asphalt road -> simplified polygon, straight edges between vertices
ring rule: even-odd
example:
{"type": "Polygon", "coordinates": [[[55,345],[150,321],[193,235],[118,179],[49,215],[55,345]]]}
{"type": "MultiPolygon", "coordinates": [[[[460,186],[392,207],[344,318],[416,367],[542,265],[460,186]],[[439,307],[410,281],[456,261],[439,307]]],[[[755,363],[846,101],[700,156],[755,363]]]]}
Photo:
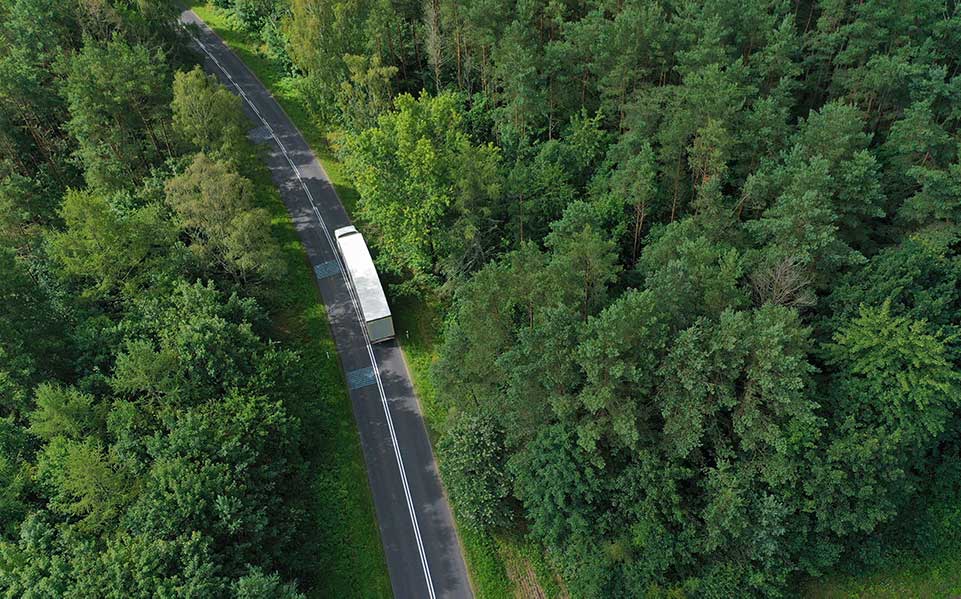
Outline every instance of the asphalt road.
{"type": "Polygon", "coordinates": [[[472,598],[467,573],[424,423],[400,347],[394,341],[369,345],[332,240],[334,230],[351,223],[330,181],[306,141],[266,89],[232,51],[190,10],[181,14],[181,22],[197,26],[187,28],[205,58],[205,68],[245,100],[244,108],[254,124],[252,138],[269,144],[266,161],[313,266],[347,382],[360,438],[394,595],[398,598],[472,598]]]}

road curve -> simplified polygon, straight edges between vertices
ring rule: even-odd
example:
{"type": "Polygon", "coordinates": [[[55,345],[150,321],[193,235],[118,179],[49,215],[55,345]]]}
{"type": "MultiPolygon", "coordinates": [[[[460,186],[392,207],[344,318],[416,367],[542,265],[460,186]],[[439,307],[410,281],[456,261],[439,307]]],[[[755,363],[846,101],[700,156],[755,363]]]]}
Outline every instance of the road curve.
{"type": "Polygon", "coordinates": [[[253,138],[269,144],[265,159],[315,271],[346,380],[359,433],[394,596],[400,599],[471,598],[472,594],[463,557],[420,410],[400,347],[395,341],[369,345],[339,259],[331,241],[334,230],[351,223],[329,179],[303,137],[262,84],[233,52],[191,11],[184,11],[180,18],[205,60],[204,67],[244,100],[244,109],[254,124],[253,138]]]}

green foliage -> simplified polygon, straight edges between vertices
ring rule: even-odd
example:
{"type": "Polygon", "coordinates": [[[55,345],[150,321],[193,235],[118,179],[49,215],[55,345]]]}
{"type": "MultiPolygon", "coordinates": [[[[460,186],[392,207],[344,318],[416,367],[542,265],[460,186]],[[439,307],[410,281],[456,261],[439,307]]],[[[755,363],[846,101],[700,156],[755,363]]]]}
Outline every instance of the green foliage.
{"type": "Polygon", "coordinates": [[[226,160],[233,159],[244,143],[244,137],[249,124],[241,109],[241,99],[220,85],[214,76],[205,74],[198,66],[189,72],[176,72],[173,83],[172,122],[174,132],[195,149],[226,160]]]}
{"type": "Polygon", "coordinates": [[[652,232],[636,268],[644,277],[646,287],[654,293],[658,306],[670,313],[675,327],[682,328],[690,325],[699,316],[716,318],[727,309],[743,308],[749,299],[740,284],[744,269],[744,260],[737,248],[724,241],[714,242],[702,231],[696,220],[685,220],[652,232]]]}
{"type": "Polygon", "coordinates": [[[841,418],[854,414],[861,420],[888,429],[905,445],[922,447],[939,436],[961,398],[961,375],[950,360],[946,342],[937,332],[932,332],[926,321],[891,315],[890,303],[886,302],[878,308],[862,307],[859,315],[840,328],[827,348],[829,363],[840,371],[835,386],[845,399],[834,413],[841,418]]]}
{"type": "Polygon", "coordinates": [[[534,441],[512,459],[510,467],[515,476],[515,492],[523,503],[534,535],[554,547],[574,535],[586,540],[590,535],[592,503],[602,502],[606,491],[601,469],[591,463],[590,455],[579,447],[572,432],[558,425],[540,431],[534,441]]]}
{"type": "Polygon", "coordinates": [[[231,586],[231,594],[239,599],[256,599],[262,597],[275,597],[279,599],[299,599],[303,597],[292,584],[283,582],[276,573],[266,574],[257,567],[251,569],[249,573],[235,581],[231,586]]]}
{"type": "Polygon", "coordinates": [[[575,377],[572,338],[576,326],[595,314],[606,298],[607,286],[616,275],[614,248],[588,226],[572,235],[558,234],[552,238],[552,250],[547,256],[532,245],[527,245],[484,268],[458,292],[455,316],[448,331],[436,370],[442,386],[467,410],[477,409],[497,416],[509,439],[529,439],[533,431],[546,420],[548,410],[569,411],[573,398],[565,394],[575,377]],[[543,401],[531,402],[530,397],[541,397],[543,401]]]}
{"type": "Polygon", "coordinates": [[[96,595],[146,598],[161,594],[174,597],[242,595],[251,591],[268,590],[282,597],[302,597],[288,586],[275,580],[275,575],[265,575],[255,567],[248,573],[233,579],[226,577],[216,561],[211,543],[196,532],[179,535],[172,539],[153,539],[143,536],[124,535],[109,541],[104,549],[99,551],[90,543],[72,543],[61,535],[62,530],[42,516],[32,516],[25,522],[23,535],[17,544],[0,547],[0,560],[19,565],[0,574],[0,583],[13,594],[32,593],[74,597],[96,595]]]}
{"type": "Polygon", "coordinates": [[[611,151],[618,161],[618,166],[611,175],[609,185],[614,196],[620,200],[624,207],[632,211],[631,260],[636,261],[639,253],[641,238],[645,223],[650,214],[655,213],[657,197],[655,156],[650,143],[643,143],[636,153],[631,152],[630,147],[634,141],[632,136],[625,136],[622,141],[624,155],[620,156],[622,148],[616,148],[611,151]]]}
{"type": "Polygon", "coordinates": [[[79,53],[65,61],[63,92],[71,115],[66,127],[78,142],[78,154],[85,168],[85,179],[90,186],[106,190],[129,189],[147,175],[151,166],[172,154],[169,119],[170,91],[170,72],[159,49],[153,53],[145,46],[133,45],[122,39],[114,39],[103,45],[88,39],[79,53]]]}
{"type": "Polygon", "coordinates": [[[52,202],[44,202],[43,194],[36,193],[48,187],[59,189],[76,178],[76,170],[66,161],[74,148],[62,125],[67,113],[66,103],[59,94],[55,71],[51,67],[61,53],[78,45],[74,11],[53,0],[25,1],[5,3],[3,10],[3,24],[0,28],[0,41],[4,48],[0,55],[0,171],[4,192],[0,192],[3,220],[24,216],[50,215],[55,207],[52,202]],[[11,191],[21,192],[26,189],[34,193],[33,201],[5,195],[11,191]]]}
{"type": "MultiPolygon", "coordinates": [[[[321,119],[324,126],[330,126],[338,117],[335,108],[344,83],[349,79],[348,61],[350,56],[379,56],[385,59],[390,53],[392,61],[399,58],[402,69],[408,54],[415,50],[400,38],[405,34],[398,30],[405,25],[398,17],[392,4],[373,0],[364,0],[357,2],[329,2],[317,0],[290,0],[290,17],[284,22],[283,27],[289,41],[287,46],[293,63],[299,71],[305,74],[304,79],[308,108],[321,119]]],[[[381,60],[383,66],[392,66],[387,61],[381,60]]],[[[400,6],[400,10],[413,8],[400,6]]]]}
{"type": "Polygon", "coordinates": [[[579,428],[579,443],[588,450],[594,450],[601,437],[607,443],[636,447],[641,437],[644,407],[624,398],[647,396],[653,389],[653,381],[656,365],[665,348],[665,340],[668,330],[667,323],[650,292],[628,291],[598,315],[588,321],[587,329],[577,348],[577,359],[587,378],[578,398],[587,412],[579,428]]]}
{"type": "MultiPolygon", "coordinates": [[[[286,499],[296,488],[284,479],[300,468],[296,447],[299,427],[280,399],[288,383],[284,373],[296,363],[296,356],[266,343],[253,329],[263,327],[263,318],[251,300],[223,296],[211,285],[179,283],[169,295],[132,299],[116,329],[112,377],[89,373],[79,385],[96,393],[46,384],[38,386],[35,409],[29,414],[29,432],[43,441],[33,477],[51,519],[45,535],[53,545],[36,546],[29,544],[29,518],[21,527],[20,544],[4,546],[10,566],[2,583],[7,591],[43,588],[56,575],[58,587],[81,596],[95,588],[127,588],[144,597],[177,584],[216,594],[218,588],[256,589],[269,588],[296,597],[293,587],[264,572],[290,557],[290,547],[300,542],[295,529],[298,507],[286,499]],[[31,555],[35,550],[62,557],[65,565],[44,573],[45,562],[31,555]],[[184,540],[185,531],[194,531],[194,537],[184,540]],[[137,563],[152,565],[131,569],[137,563]]],[[[4,460],[4,478],[15,484],[15,464],[4,460]]],[[[4,498],[5,511],[16,511],[16,495],[4,498]]],[[[17,456],[12,448],[4,447],[4,455],[17,456]]]]}
{"type": "Polygon", "coordinates": [[[48,441],[61,436],[73,440],[82,440],[88,435],[102,431],[104,418],[102,413],[98,414],[99,406],[95,405],[95,399],[90,395],[71,388],[63,388],[44,383],[37,387],[35,401],[36,407],[29,415],[31,433],[48,441]]]}
{"type": "MultiPolygon", "coordinates": [[[[32,492],[31,470],[32,466],[27,460],[33,449],[29,436],[23,428],[18,425],[14,417],[10,416],[0,420],[0,542],[12,540],[18,536],[20,524],[29,512],[30,506],[28,493],[32,492]]],[[[10,400],[7,396],[3,400],[10,400]]]]}
{"type": "Polygon", "coordinates": [[[503,432],[493,418],[464,416],[456,421],[448,431],[438,448],[441,467],[453,505],[465,524],[480,531],[509,527],[513,521],[512,507],[507,500],[510,492],[506,470],[503,432]]]}
{"type": "Polygon", "coordinates": [[[345,151],[347,167],[361,196],[361,217],[377,229],[381,253],[377,261],[386,271],[398,273],[411,272],[415,281],[431,280],[439,269],[452,277],[465,270],[464,261],[485,252],[481,212],[498,192],[497,168],[499,155],[492,146],[474,146],[460,128],[462,119],[456,96],[449,94],[432,97],[424,93],[417,99],[405,94],[394,99],[397,111],[380,116],[377,126],[350,138],[345,151]]]}
{"type": "Polygon", "coordinates": [[[812,368],[806,361],[807,333],[790,310],[771,306],[752,314],[725,312],[715,326],[702,321],[680,334],[661,368],[662,381],[656,400],[663,420],[663,449],[671,461],[679,460],[686,473],[702,471],[707,475],[697,483],[702,489],[692,496],[680,491],[685,505],[697,508],[704,527],[697,527],[697,553],[719,557],[737,554],[743,556],[741,564],[725,574],[739,585],[752,584],[760,590],[783,583],[789,561],[801,547],[788,531],[796,533],[803,500],[796,490],[802,479],[803,454],[818,439],[820,423],[815,414],[816,405],[808,396],[812,368]],[[762,523],[757,530],[751,523],[762,523]]]}
{"type": "Polygon", "coordinates": [[[264,26],[265,22],[270,15],[276,2],[273,0],[232,0],[234,12],[240,22],[244,28],[250,31],[259,31],[264,26]]]}
{"type": "Polygon", "coordinates": [[[185,171],[167,182],[165,188],[167,202],[177,215],[176,223],[190,238],[189,249],[199,257],[206,271],[223,272],[245,286],[281,278],[285,272],[278,249],[270,240],[268,215],[264,209],[254,207],[252,182],[233,171],[228,164],[212,160],[202,153],[197,155],[185,171]]]}
{"type": "Polygon", "coordinates": [[[115,524],[114,520],[118,518],[131,492],[129,475],[115,465],[105,451],[101,442],[93,437],[80,441],[70,440],[63,437],[55,437],[44,449],[38,459],[37,468],[38,483],[49,492],[48,507],[54,512],[64,515],[82,517],[78,524],[81,529],[95,530],[115,524]]]}
{"type": "Polygon", "coordinates": [[[29,263],[17,258],[14,251],[0,246],[0,301],[5,307],[0,316],[0,391],[6,400],[3,405],[5,415],[12,413],[22,417],[26,401],[24,391],[37,381],[36,376],[62,372],[65,367],[64,361],[69,355],[69,343],[60,337],[63,315],[57,309],[53,292],[30,273],[29,263]]]}
{"type": "Polygon", "coordinates": [[[98,192],[71,190],[66,195],[60,210],[67,229],[48,233],[51,257],[62,267],[63,273],[79,280],[83,287],[83,295],[93,298],[108,298],[119,293],[135,294],[147,284],[155,272],[162,270],[174,248],[176,233],[158,205],[151,204],[131,208],[112,202],[98,192]]]}
{"type": "Polygon", "coordinates": [[[377,117],[388,109],[391,101],[390,82],[397,71],[397,67],[381,65],[379,56],[375,55],[371,58],[355,55],[345,55],[344,60],[350,74],[349,79],[342,83],[338,98],[338,103],[343,116],[345,128],[349,131],[358,132],[377,125],[377,117]]]}
{"type": "Polygon", "coordinates": [[[865,223],[883,215],[884,196],[879,183],[880,175],[876,159],[867,150],[869,137],[862,132],[863,123],[854,107],[833,102],[801,122],[791,150],[783,155],[783,163],[769,171],[763,168],[751,176],[744,190],[756,206],[767,206],[758,220],[748,223],[749,229],[765,241],[768,261],[790,257],[801,267],[813,271],[816,282],[821,285],[845,265],[862,263],[863,257],[857,249],[870,247],[865,223]]]}
{"type": "Polygon", "coordinates": [[[910,237],[897,246],[888,248],[873,257],[865,267],[842,277],[836,284],[827,300],[830,316],[824,322],[824,328],[835,331],[846,321],[857,316],[861,305],[879,306],[887,302],[893,315],[907,316],[915,320],[926,320],[930,325],[945,334],[954,349],[954,362],[958,361],[958,351],[956,314],[961,313],[961,259],[933,235],[910,237]]]}

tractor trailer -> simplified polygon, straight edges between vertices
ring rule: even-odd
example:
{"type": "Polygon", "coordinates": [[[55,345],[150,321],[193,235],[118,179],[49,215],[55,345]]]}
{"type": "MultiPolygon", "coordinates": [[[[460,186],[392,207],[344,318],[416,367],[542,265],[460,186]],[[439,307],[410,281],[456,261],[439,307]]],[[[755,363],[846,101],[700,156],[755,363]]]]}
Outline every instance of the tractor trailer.
{"type": "Polygon", "coordinates": [[[375,343],[393,338],[395,334],[390,310],[379,278],[365,240],[353,225],[337,229],[334,233],[338,249],[347,272],[350,284],[357,302],[371,343],[375,343]]]}

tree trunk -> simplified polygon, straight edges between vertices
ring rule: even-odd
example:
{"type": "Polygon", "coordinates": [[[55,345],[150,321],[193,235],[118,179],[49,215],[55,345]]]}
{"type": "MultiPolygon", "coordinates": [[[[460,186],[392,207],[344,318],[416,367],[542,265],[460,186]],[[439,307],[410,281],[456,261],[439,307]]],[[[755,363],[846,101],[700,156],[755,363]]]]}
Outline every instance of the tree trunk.
{"type": "Polygon", "coordinates": [[[670,222],[674,222],[675,218],[677,205],[679,197],[679,182],[681,161],[681,157],[679,155],[676,165],[674,180],[674,189],[671,213],[670,222]]]}
{"type": "Polygon", "coordinates": [[[642,202],[635,205],[635,225],[633,243],[632,262],[636,264],[639,246],[639,238],[644,222],[646,214],[646,202],[642,202]]]}

